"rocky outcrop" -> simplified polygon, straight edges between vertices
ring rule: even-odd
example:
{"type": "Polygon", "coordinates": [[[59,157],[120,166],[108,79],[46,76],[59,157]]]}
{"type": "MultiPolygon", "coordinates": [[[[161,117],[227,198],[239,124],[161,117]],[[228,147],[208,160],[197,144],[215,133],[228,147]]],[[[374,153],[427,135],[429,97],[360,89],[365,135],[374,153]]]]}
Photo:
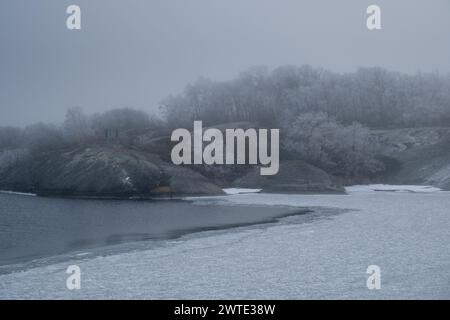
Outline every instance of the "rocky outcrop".
{"type": "Polygon", "coordinates": [[[376,131],[374,132],[378,137],[383,148],[382,153],[390,158],[388,160],[388,170],[386,175],[380,177],[379,181],[384,183],[399,184],[410,184],[431,185],[446,190],[450,190],[450,128],[415,128],[411,129],[400,129],[376,131]]]}
{"type": "Polygon", "coordinates": [[[300,160],[289,160],[285,161],[281,161],[278,174],[270,176],[264,176],[260,175],[260,168],[256,167],[244,176],[235,180],[232,185],[235,187],[248,188],[260,188],[264,192],[300,193],[315,192],[345,192],[341,184],[332,176],[320,169],[300,160]]]}
{"type": "MultiPolygon", "coordinates": [[[[135,197],[139,198],[172,197],[191,195],[219,195],[224,194],[222,187],[262,188],[264,192],[302,193],[307,192],[344,192],[343,188],[337,179],[318,168],[299,160],[281,160],[279,173],[272,176],[261,176],[259,166],[233,165],[222,165],[208,166],[204,165],[176,166],[171,163],[170,155],[173,144],[169,135],[153,130],[141,130],[129,134],[130,143],[126,147],[123,143],[115,142],[93,143],[87,146],[71,147],[39,152],[33,151],[13,161],[3,161],[8,165],[0,167],[0,189],[22,192],[31,192],[43,195],[54,195],[80,197],[135,197]]],[[[256,123],[240,122],[214,126],[220,130],[239,128],[245,129],[258,127],[256,123]]]]}
{"type": "Polygon", "coordinates": [[[343,190],[333,177],[322,170],[301,161],[281,161],[279,174],[272,176],[261,176],[259,166],[234,166],[220,170],[212,167],[202,171],[194,166],[176,166],[153,153],[132,147],[125,147],[119,144],[99,144],[85,147],[69,148],[39,153],[35,152],[22,158],[6,168],[0,169],[0,189],[24,192],[32,192],[41,195],[50,195],[80,197],[107,197],[122,198],[127,197],[150,198],[163,196],[172,197],[191,195],[219,195],[224,194],[222,189],[213,182],[222,181],[221,187],[232,186],[251,188],[261,188],[266,192],[339,192],[343,190]],[[225,177],[234,177],[233,183],[225,177]]]}
{"type": "Polygon", "coordinates": [[[182,195],[219,195],[224,194],[223,190],[212,182],[207,178],[199,173],[189,168],[181,166],[175,166],[170,164],[166,164],[161,166],[167,180],[161,185],[165,185],[169,188],[168,190],[169,194],[182,195]]]}
{"type": "Polygon", "coordinates": [[[446,127],[423,127],[421,128],[407,128],[397,129],[375,130],[372,131],[372,135],[376,137],[382,149],[383,154],[397,156],[404,152],[406,152],[436,145],[446,140],[450,137],[450,128],[446,127]]]}
{"type": "Polygon", "coordinates": [[[33,173],[32,165],[33,165],[32,157],[29,152],[20,152],[22,155],[15,157],[13,161],[10,154],[17,154],[18,156],[17,150],[10,150],[6,151],[2,151],[0,158],[0,190],[16,191],[29,193],[34,191],[32,172],[33,173]]]}
{"type": "Polygon", "coordinates": [[[398,184],[412,184],[431,185],[446,190],[450,190],[450,139],[449,141],[440,143],[434,145],[411,149],[398,154],[393,155],[393,157],[397,162],[397,170],[394,170],[389,176],[384,179],[387,183],[398,184]]]}
{"type": "Polygon", "coordinates": [[[83,196],[96,197],[127,197],[131,196],[142,197],[194,195],[216,195],[223,194],[222,190],[210,182],[202,175],[186,167],[177,167],[163,161],[157,155],[118,145],[96,145],[94,146],[54,151],[37,154],[0,173],[0,188],[17,191],[32,192],[43,195],[83,196]]]}
{"type": "MultiPolygon", "coordinates": [[[[171,141],[170,133],[166,132],[162,135],[160,131],[150,130],[142,130],[142,132],[128,132],[129,136],[135,146],[141,150],[149,151],[157,154],[161,156],[161,158],[167,161],[170,161],[171,149],[179,142],[171,141]]],[[[214,128],[219,130],[223,133],[225,133],[226,129],[235,129],[239,128],[245,130],[252,128],[258,128],[258,124],[253,122],[231,122],[233,123],[228,123],[216,125],[212,127],[204,127],[203,130],[207,130],[209,128],[214,128]]],[[[186,129],[192,132],[193,129],[188,127],[186,129]]]]}

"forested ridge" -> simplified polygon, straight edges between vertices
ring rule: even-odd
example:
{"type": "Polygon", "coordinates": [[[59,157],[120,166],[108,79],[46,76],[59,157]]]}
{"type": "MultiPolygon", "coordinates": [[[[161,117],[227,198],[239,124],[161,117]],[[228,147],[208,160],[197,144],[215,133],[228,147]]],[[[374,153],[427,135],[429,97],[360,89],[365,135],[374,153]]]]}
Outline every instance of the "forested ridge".
{"type": "Polygon", "coordinates": [[[270,70],[265,67],[253,67],[241,73],[234,80],[219,82],[202,78],[187,86],[183,92],[168,97],[160,103],[160,115],[150,114],[129,108],[117,109],[98,114],[87,114],[80,108],[70,108],[62,124],[51,124],[37,123],[24,128],[0,127],[1,169],[14,164],[15,159],[34,153],[73,146],[84,146],[108,143],[139,147],[136,137],[151,132],[151,136],[168,136],[173,129],[182,127],[190,129],[194,120],[202,120],[205,127],[227,123],[246,122],[256,123],[259,128],[279,128],[281,136],[281,159],[301,159],[334,175],[348,178],[373,176],[386,170],[386,163],[380,155],[384,142],[371,133],[375,130],[430,127],[447,127],[450,123],[450,75],[443,75],[436,72],[430,73],[403,74],[379,68],[361,68],[352,73],[335,73],[324,69],[305,66],[285,66],[270,70]]]}

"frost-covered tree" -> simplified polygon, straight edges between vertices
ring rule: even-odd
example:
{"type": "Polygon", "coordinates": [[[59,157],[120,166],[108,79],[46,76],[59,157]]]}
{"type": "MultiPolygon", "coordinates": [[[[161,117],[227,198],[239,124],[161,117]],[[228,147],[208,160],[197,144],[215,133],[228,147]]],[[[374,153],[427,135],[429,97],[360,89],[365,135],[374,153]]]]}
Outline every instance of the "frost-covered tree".
{"type": "Polygon", "coordinates": [[[88,116],[84,114],[83,109],[79,107],[72,107],[67,110],[65,120],[63,124],[63,128],[66,139],[71,142],[82,142],[92,138],[94,136],[94,132],[91,125],[91,120],[88,116]]]}
{"type": "Polygon", "coordinates": [[[120,109],[114,109],[100,114],[96,114],[93,116],[92,123],[93,128],[102,130],[104,129],[108,129],[124,131],[132,129],[137,129],[146,128],[151,125],[150,119],[148,114],[143,111],[136,110],[129,108],[124,108],[120,109]]]}
{"type": "Polygon", "coordinates": [[[65,145],[65,140],[63,136],[62,132],[58,126],[50,124],[38,123],[37,124],[33,124],[26,127],[23,134],[24,138],[24,146],[29,149],[37,151],[44,151],[53,149],[61,147],[65,145]]]}
{"type": "Polygon", "coordinates": [[[4,150],[20,148],[23,142],[23,134],[21,129],[20,128],[12,127],[0,127],[0,151],[4,150]]]}
{"type": "Polygon", "coordinates": [[[348,125],[355,121],[372,128],[381,128],[448,125],[450,121],[450,76],[435,73],[410,75],[393,72],[380,68],[360,68],[355,73],[340,74],[305,65],[300,67],[292,66],[282,66],[270,72],[265,67],[254,67],[242,73],[234,80],[222,82],[215,82],[205,79],[201,79],[187,87],[183,93],[164,100],[162,107],[165,117],[172,128],[189,125],[194,120],[202,119],[207,125],[227,122],[242,121],[258,122],[265,126],[274,125],[287,113],[297,115],[308,112],[324,112],[334,117],[341,123],[348,125]]]}
{"type": "Polygon", "coordinates": [[[369,130],[357,123],[346,126],[338,124],[334,118],[330,117],[324,113],[320,112],[318,113],[307,113],[297,116],[293,121],[288,123],[284,129],[283,148],[298,155],[299,157],[328,171],[337,175],[349,177],[357,177],[377,172],[383,168],[382,164],[375,159],[377,148],[377,144],[373,139],[369,130]]]}

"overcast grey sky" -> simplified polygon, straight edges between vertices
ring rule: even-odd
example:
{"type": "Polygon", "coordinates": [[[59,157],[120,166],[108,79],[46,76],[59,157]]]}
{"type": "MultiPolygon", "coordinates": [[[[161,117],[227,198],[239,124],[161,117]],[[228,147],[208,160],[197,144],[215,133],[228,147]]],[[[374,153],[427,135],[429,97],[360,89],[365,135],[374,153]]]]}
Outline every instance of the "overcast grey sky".
{"type": "Polygon", "coordinates": [[[25,125],[37,121],[60,122],[69,106],[80,106],[90,113],[121,107],[131,107],[148,111],[157,110],[158,102],[167,95],[180,92],[186,84],[202,76],[217,80],[228,80],[250,66],[265,65],[272,67],[287,64],[301,65],[306,63],[340,72],[353,71],[359,66],[380,66],[404,72],[429,71],[450,72],[450,0],[188,0],[34,0],[2,0],[0,4],[0,125],[25,125]],[[379,4],[382,10],[382,31],[369,31],[366,27],[366,7],[371,4],[379,4]],[[66,29],[66,7],[71,4],[80,5],[82,12],[82,30],[72,31],[66,29]]]}

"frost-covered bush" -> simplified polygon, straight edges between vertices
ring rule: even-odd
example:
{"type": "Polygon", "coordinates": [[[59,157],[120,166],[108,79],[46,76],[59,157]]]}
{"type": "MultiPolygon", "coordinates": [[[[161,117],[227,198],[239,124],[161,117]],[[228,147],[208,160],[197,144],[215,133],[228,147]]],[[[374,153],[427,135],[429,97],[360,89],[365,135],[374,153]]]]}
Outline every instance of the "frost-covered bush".
{"type": "Polygon", "coordinates": [[[298,116],[287,123],[284,129],[283,147],[287,150],[295,153],[305,160],[326,170],[334,174],[349,177],[356,177],[373,173],[382,170],[383,166],[379,161],[375,159],[378,147],[377,143],[371,135],[369,130],[357,123],[346,126],[340,124],[333,118],[324,113],[307,113],[298,116]]]}

